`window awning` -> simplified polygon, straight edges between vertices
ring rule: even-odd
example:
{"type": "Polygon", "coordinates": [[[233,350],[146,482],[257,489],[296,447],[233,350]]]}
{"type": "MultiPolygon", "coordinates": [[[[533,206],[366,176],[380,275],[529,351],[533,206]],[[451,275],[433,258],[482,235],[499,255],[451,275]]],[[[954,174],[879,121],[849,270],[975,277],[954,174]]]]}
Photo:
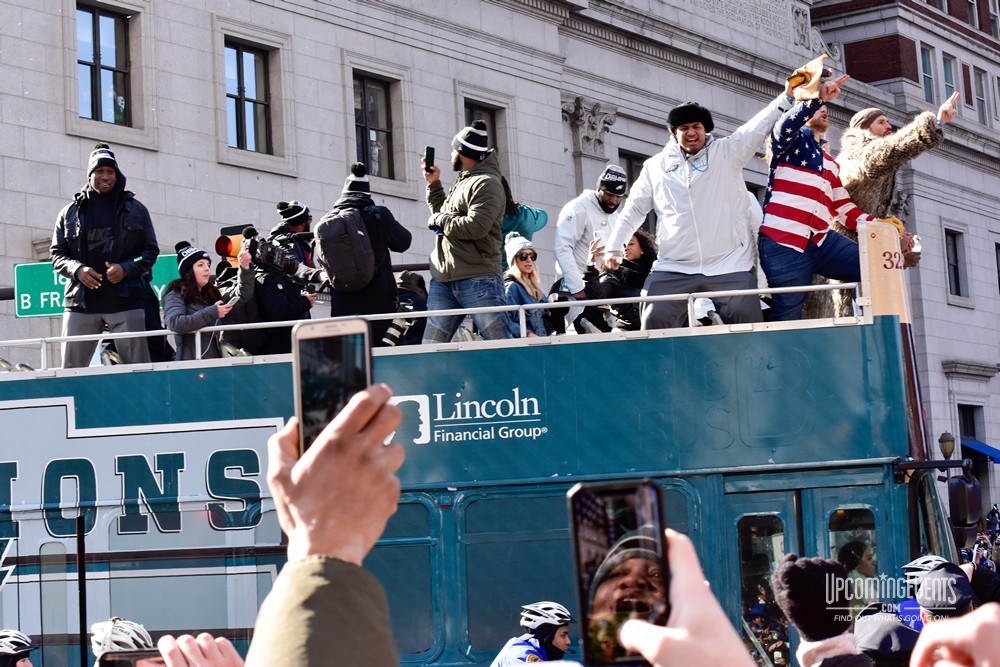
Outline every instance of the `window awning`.
{"type": "Polygon", "coordinates": [[[1000,450],[975,439],[969,438],[962,438],[960,443],[964,446],[984,454],[988,457],[995,463],[1000,463],[1000,450]]]}

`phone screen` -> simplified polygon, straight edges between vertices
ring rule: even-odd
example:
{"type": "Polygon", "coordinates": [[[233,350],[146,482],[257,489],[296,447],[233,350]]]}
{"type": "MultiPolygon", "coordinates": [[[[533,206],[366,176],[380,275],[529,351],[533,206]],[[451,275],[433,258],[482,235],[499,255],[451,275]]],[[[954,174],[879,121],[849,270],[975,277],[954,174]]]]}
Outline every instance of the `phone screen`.
{"type": "MultiPolygon", "coordinates": [[[[298,330],[295,358],[297,362],[298,396],[297,414],[300,420],[300,435],[301,451],[308,449],[328,423],[342,410],[354,395],[370,385],[369,348],[367,326],[362,320],[355,320],[365,326],[364,331],[343,332],[318,330],[313,332],[309,326],[298,330]],[[321,334],[313,338],[312,333],[321,334]]],[[[338,324],[317,322],[321,326],[338,324]]]]}
{"type": "Polygon", "coordinates": [[[430,168],[434,166],[435,158],[435,148],[432,146],[426,146],[424,151],[425,167],[426,171],[430,171],[430,168]]]}
{"type": "Polygon", "coordinates": [[[619,627],[628,619],[642,619],[658,625],[665,625],[670,614],[669,595],[669,576],[662,510],[662,495],[658,486],[648,481],[624,484],[590,485],[578,484],[569,491],[569,499],[581,618],[581,631],[585,665],[637,665],[646,664],[640,655],[627,651],[618,640],[619,627]]]}
{"type": "Polygon", "coordinates": [[[120,651],[108,651],[102,654],[97,663],[98,667],[161,667],[166,664],[160,653],[154,649],[148,650],[120,651]]]}

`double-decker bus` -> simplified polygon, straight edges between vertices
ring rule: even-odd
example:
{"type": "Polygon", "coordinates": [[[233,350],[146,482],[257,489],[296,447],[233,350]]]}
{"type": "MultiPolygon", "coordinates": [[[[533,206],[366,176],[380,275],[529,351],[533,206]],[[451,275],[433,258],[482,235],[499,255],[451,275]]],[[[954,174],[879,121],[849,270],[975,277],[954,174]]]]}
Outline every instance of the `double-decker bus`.
{"type": "MultiPolygon", "coordinates": [[[[709,327],[376,349],[374,379],[392,386],[404,419],[394,438],[407,449],[399,508],[365,565],[384,583],[403,665],[487,665],[516,629],[521,604],[556,599],[577,612],[565,493],[575,482],[650,478],[663,488],[668,524],[692,537],[714,591],[738,626],[768,594],[768,575],[786,552],[831,557],[848,541],[861,541],[876,552],[879,573],[894,577],[910,558],[931,552],[955,559],[953,531],[936,491],[936,468],[947,463],[928,461],[919,436],[919,406],[909,399],[905,315],[883,313],[878,294],[903,284],[890,245],[873,224],[862,254],[864,274],[857,317],[846,320],[709,327]]],[[[282,538],[265,479],[266,441],[293,413],[291,362],[286,356],[0,374],[0,553],[0,627],[17,627],[41,641],[41,665],[81,664],[81,626],[116,615],[140,622],[155,635],[203,630],[230,637],[245,651],[258,608],[285,560],[282,538]]],[[[770,659],[748,638],[762,665],[770,659]]]]}

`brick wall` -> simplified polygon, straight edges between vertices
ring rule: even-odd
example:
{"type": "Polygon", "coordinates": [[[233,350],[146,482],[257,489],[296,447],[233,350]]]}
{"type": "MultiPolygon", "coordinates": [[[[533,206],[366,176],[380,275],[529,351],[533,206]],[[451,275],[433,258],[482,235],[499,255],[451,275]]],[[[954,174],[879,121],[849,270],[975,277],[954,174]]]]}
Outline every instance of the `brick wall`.
{"type": "Polygon", "coordinates": [[[920,79],[916,53],[916,45],[914,41],[902,35],[895,34],[878,38],[844,44],[845,60],[847,71],[853,77],[861,81],[869,83],[902,77],[916,82],[920,79]]]}

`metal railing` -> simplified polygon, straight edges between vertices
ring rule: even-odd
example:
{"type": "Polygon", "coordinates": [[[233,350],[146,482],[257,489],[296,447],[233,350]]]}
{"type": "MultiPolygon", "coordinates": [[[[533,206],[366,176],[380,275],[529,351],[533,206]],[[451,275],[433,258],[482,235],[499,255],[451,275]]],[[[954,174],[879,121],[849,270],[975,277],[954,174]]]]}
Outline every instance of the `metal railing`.
{"type": "MultiPolygon", "coordinates": [[[[688,313],[688,328],[701,326],[696,322],[695,303],[698,299],[705,298],[764,295],[799,292],[816,292],[836,290],[855,290],[861,283],[836,283],[783,288],[762,288],[686,293],[656,296],[589,299],[449,310],[395,312],[360,316],[369,321],[391,320],[402,317],[413,319],[446,316],[517,312],[520,326],[520,338],[527,338],[527,311],[563,309],[592,306],[610,306],[636,303],[641,304],[657,302],[686,301],[688,313]]],[[[56,336],[0,341],[0,348],[38,348],[40,368],[31,370],[49,370],[49,346],[68,342],[99,341],[181,335],[169,330],[157,330],[122,333],[106,333],[75,336],[56,336]]],[[[242,331],[289,327],[302,320],[289,320],[278,322],[264,322],[209,326],[183,335],[195,335],[195,348],[196,358],[200,359],[203,352],[201,334],[238,330],[242,331]]],[[[739,330],[738,325],[731,325],[727,331],[739,330]]],[[[863,314],[865,306],[863,299],[859,306],[863,314]]]]}

